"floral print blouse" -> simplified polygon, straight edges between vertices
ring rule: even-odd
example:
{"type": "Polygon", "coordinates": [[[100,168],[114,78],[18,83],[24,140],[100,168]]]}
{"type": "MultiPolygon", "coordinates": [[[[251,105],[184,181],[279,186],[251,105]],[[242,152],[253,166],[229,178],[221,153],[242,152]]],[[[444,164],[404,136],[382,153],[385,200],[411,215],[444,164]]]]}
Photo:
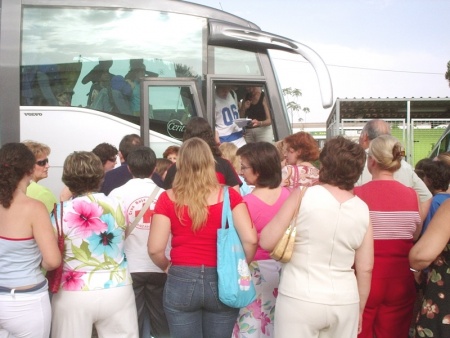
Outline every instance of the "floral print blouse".
{"type": "MultiPolygon", "coordinates": [[[[131,280],[124,251],[125,221],[118,201],[101,193],[95,193],[75,198],[63,203],[63,230],[65,241],[65,248],[63,256],[64,264],[61,285],[61,290],[72,291],[89,291],[117,287],[131,284],[131,280]]],[[[57,208],[58,224],[61,219],[61,203],[57,208]]],[[[55,216],[52,214],[52,223],[55,228],[55,216]]]]}

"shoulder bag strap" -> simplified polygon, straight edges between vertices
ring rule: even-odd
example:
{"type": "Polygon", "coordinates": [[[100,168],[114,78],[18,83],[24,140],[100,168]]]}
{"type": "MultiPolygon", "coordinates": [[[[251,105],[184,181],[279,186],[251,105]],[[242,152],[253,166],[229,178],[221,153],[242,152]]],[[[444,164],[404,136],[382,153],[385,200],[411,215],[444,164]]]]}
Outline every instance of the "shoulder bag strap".
{"type": "Polygon", "coordinates": [[[128,237],[135,228],[140,220],[143,216],[147,210],[158,192],[160,188],[156,186],[152,193],[149,197],[141,210],[132,223],[128,226],[127,227],[125,233],[125,239],[128,237]]]}
{"type": "Polygon", "coordinates": [[[303,197],[308,187],[303,187],[298,201],[297,207],[291,220],[289,226],[289,233],[292,233],[296,228],[295,224],[299,211],[303,197]]]}
{"type": "Polygon", "coordinates": [[[222,217],[222,221],[221,225],[222,229],[226,229],[227,228],[228,216],[228,210],[230,209],[229,190],[228,192],[229,187],[227,186],[223,186],[223,200],[222,217]]]}
{"type": "MultiPolygon", "coordinates": [[[[294,188],[298,188],[300,186],[299,181],[299,169],[297,164],[295,164],[294,166],[293,164],[294,175],[294,179],[293,186],[294,188]]],[[[300,195],[303,196],[303,195],[304,194],[300,195]]]]}

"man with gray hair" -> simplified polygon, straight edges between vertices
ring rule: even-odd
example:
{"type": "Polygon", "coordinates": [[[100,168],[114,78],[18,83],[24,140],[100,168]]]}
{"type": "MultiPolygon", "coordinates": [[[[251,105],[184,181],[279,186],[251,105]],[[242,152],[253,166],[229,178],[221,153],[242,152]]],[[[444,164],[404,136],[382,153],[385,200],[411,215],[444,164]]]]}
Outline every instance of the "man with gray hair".
{"type": "MultiPolygon", "coordinates": [[[[408,187],[412,187],[419,195],[421,213],[422,220],[426,218],[432,199],[432,195],[425,184],[417,175],[411,165],[402,159],[401,164],[401,168],[394,173],[394,179],[408,187]]],[[[359,143],[367,152],[370,142],[378,136],[386,134],[391,135],[391,129],[389,124],[383,120],[379,119],[374,119],[367,122],[360,133],[359,143]]],[[[356,185],[361,185],[366,183],[372,179],[372,177],[368,170],[366,161],[365,167],[356,185]]]]}

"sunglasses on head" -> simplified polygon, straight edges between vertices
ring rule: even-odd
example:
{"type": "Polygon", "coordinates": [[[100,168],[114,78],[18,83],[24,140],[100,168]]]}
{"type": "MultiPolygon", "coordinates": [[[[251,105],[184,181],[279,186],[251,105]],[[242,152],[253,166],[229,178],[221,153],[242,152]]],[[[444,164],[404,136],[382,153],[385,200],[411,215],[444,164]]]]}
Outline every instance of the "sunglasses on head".
{"type": "Polygon", "coordinates": [[[43,167],[49,163],[49,161],[47,157],[46,159],[42,160],[36,162],[37,165],[43,167]]]}

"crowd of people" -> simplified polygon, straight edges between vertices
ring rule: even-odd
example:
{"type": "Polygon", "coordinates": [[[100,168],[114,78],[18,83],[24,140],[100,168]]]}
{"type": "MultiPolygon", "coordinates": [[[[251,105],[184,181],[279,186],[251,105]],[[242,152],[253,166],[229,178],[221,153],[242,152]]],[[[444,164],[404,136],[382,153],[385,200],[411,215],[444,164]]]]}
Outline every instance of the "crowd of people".
{"type": "Polygon", "coordinates": [[[50,190],[37,182],[48,176],[50,147],[33,141],[5,144],[0,150],[0,337],[73,337],[90,338],[95,330],[99,338],[219,337],[227,338],[274,337],[371,337],[450,337],[450,222],[450,153],[442,153],[437,158],[420,160],[414,168],[405,161],[403,145],[390,134],[389,124],[381,120],[371,120],[363,127],[358,143],[341,136],[329,139],[321,150],[310,133],[298,132],[274,144],[263,129],[272,123],[260,88],[252,88],[240,107],[234,106],[231,88],[218,88],[218,94],[229,103],[233,114],[243,114],[251,120],[250,133],[234,129],[228,136],[215,132],[204,118],[194,117],[187,123],[181,146],[169,146],[160,159],[136,134],[125,135],[117,148],[104,142],[90,151],[75,151],[65,159],[62,178],[64,185],[59,201],[50,190]],[[229,307],[220,301],[217,270],[217,231],[222,225],[224,186],[228,186],[233,221],[242,245],[256,292],[256,299],[243,308],[229,307]],[[292,258],[284,264],[270,254],[291,224],[296,230],[292,258]],[[61,279],[50,294],[46,272],[62,268],[61,279]],[[64,246],[61,251],[55,231],[59,225],[62,229],[64,246]]]}

